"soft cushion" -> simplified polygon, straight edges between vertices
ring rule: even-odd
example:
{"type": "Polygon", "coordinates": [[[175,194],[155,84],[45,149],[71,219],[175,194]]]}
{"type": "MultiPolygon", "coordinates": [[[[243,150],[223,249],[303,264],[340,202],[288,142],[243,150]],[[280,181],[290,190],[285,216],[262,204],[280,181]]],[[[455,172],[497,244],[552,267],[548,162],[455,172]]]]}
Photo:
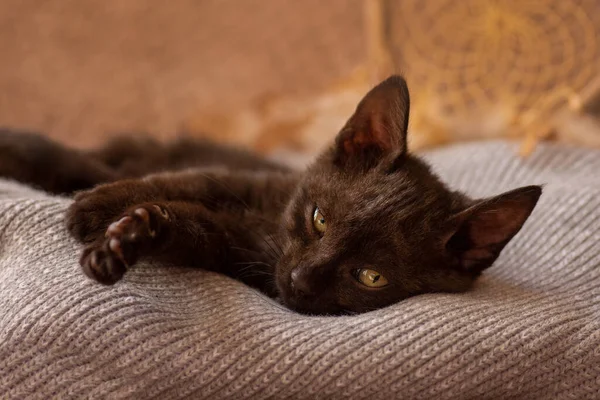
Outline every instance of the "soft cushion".
{"type": "Polygon", "coordinates": [[[296,314],[236,280],[200,270],[143,265],[129,272],[121,283],[107,288],[85,278],[77,264],[81,247],[69,237],[63,225],[63,214],[70,200],[50,196],[10,182],[0,182],[0,399],[94,398],[309,399],[471,399],[494,398],[550,399],[600,399],[600,152],[544,145],[525,161],[516,156],[516,145],[500,142],[454,146],[426,154],[440,175],[453,186],[475,196],[491,195],[523,185],[546,184],[541,200],[525,226],[470,293],[422,295],[362,316],[318,317],[296,314]]]}

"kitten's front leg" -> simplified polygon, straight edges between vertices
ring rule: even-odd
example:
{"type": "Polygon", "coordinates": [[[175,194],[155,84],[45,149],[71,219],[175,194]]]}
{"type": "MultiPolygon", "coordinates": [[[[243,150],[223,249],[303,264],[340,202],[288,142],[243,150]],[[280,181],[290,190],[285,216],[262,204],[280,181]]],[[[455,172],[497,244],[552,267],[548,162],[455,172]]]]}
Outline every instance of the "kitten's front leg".
{"type": "Polygon", "coordinates": [[[200,204],[181,202],[154,202],[134,205],[108,226],[103,236],[86,247],[79,262],[87,276],[104,284],[113,284],[121,279],[126,270],[143,258],[158,260],[172,265],[191,266],[200,264],[208,268],[220,264],[227,265],[228,234],[211,217],[211,213],[200,204]]]}
{"type": "Polygon", "coordinates": [[[154,201],[183,201],[193,203],[203,203],[215,209],[225,205],[229,208],[244,209],[268,209],[270,213],[280,212],[289,193],[295,185],[295,178],[282,173],[259,174],[248,172],[231,174],[225,171],[218,172],[202,170],[189,170],[175,173],[166,173],[149,176],[143,179],[133,179],[123,180],[99,186],[91,190],[79,193],[75,197],[75,201],[68,211],[66,217],[68,230],[79,242],[90,243],[102,237],[109,224],[124,211],[133,205],[154,201]]]}
{"type": "MultiPolygon", "coordinates": [[[[173,265],[202,267],[236,277],[252,272],[240,267],[249,264],[266,268],[274,263],[272,259],[264,256],[265,237],[276,229],[277,218],[262,218],[262,212],[267,209],[270,215],[277,215],[285,204],[284,200],[294,185],[295,177],[281,174],[217,173],[190,170],[178,173],[150,176],[143,179],[125,180],[97,187],[92,190],[78,194],[67,213],[67,228],[76,239],[88,245],[80,261],[88,276],[107,284],[116,282],[130,266],[142,257],[173,265]],[[161,219],[161,210],[170,217],[161,219]]],[[[253,277],[239,277],[260,288],[265,282],[250,282],[253,277]]]]}

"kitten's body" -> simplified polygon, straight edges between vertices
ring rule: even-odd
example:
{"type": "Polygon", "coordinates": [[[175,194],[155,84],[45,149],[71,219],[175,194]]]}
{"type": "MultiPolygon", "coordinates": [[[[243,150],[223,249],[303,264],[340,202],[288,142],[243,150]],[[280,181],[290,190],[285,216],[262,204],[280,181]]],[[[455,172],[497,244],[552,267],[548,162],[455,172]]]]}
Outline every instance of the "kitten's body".
{"type": "MultiPolygon", "coordinates": [[[[199,249],[194,241],[189,248],[175,236],[172,243],[175,247],[172,252],[163,248],[168,246],[166,238],[162,238],[164,244],[155,249],[157,254],[143,254],[167,263],[214,269],[238,279],[273,296],[277,295],[274,279],[274,266],[280,256],[277,239],[279,217],[298,183],[301,173],[241,149],[220,146],[208,141],[184,139],[166,143],[143,137],[120,137],[110,141],[101,149],[81,150],[67,148],[35,133],[0,129],[0,175],[29,184],[51,193],[68,195],[103,184],[119,182],[110,188],[118,189],[105,204],[107,208],[114,207],[114,213],[106,218],[119,216],[132,201],[131,193],[137,193],[140,197],[159,204],[159,200],[170,198],[193,200],[177,202],[178,214],[191,225],[198,213],[206,213],[221,226],[227,226],[231,237],[235,236],[235,243],[227,242],[225,236],[215,235],[206,252],[199,249]],[[165,181],[167,187],[160,194],[145,196],[136,186],[147,186],[134,178],[165,181]],[[178,182],[188,177],[200,185],[214,185],[211,197],[202,197],[202,190],[178,182]],[[182,193],[187,188],[189,195],[182,193]],[[199,208],[197,202],[203,202],[199,208]]],[[[98,232],[88,232],[84,222],[69,221],[71,232],[85,243],[93,241],[98,232]]],[[[185,225],[181,229],[196,229],[185,225]]],[[[108,284],[101,276],[95,277],[108,284]]]]}
{"type": "Polygon", "coordinates": [[[408,93],[403,79],[394,76],[372,90],[358,106],[357,111],[337,137],[335,145],[321,155],[306,171],[297,172],[245,152],[216,146],[209,143],[185,141],[168,144],[122,139],[96,151],[84,152],[64,148],[37,136],[0,132],[0,175],[33,184],[53,193],[69,193],[96,187],[77,194],[67,214],[67,226],[72,235],[86,245],[80,262],[87,276],[109,285],[117,281],[140,259],[153,259],[167,264],[202,267],[224,273],[281,299],[287,305],[302,312],[323,313],[360,312],[378,308],[416,294],[441,291],[456,292],[467,290],[482,270],[490,266],[525,221],[540,196],[540,187],[524,188],[479,202],[447,189],[420,159],[406,153],[406,126],[408,122],[408,93]]]}
{"type": "Polygon", "coordinates": [[[211,142],[184,138],[171,142],[165,143],[141,136],[122,136],[111,140],[104,146],[98,149],[82,150],[69,149],[35,133],[0,128],[1,175],[37,186],[46,191],[58,194],[70,194],[76,191],[90,188],[96,185],[121,179],[141,177],[153,173],[170,171],[174,172],[193,167],[224,167],[231,170],[268,171],[290,171],[287,167],[267,160],[252,153],[235,148],[219,146],[211,142]]]}

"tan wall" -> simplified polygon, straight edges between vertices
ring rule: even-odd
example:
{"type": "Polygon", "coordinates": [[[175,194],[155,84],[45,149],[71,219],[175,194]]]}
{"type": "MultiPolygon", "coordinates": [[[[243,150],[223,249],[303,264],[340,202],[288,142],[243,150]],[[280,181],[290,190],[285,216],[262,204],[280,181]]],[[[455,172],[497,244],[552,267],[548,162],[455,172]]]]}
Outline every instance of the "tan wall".
{"type": "Polygon", "coordinates": [[[206,110],[220,112],[248,103],[251,99],[284,93],[305,94],[323,88],[332,81],[350,73],[364,57],[362,7],[361,0],[238,0],[173,0],[169,1],[115,0],[90,1],[72,0],[2,0],[0,4],[0,125],[45,131],[54,137],[80,144],[93,143],[104,138],[107,133],[117,131],[146,131],[165,136],[170,135],[187,120],[206,110]]]}
{"type": "Polygon", "coordinates": [[[561,0],[425,0],[175,0],[159,2],[136,0],[4,0],[0,4],[0,125],[38,130],[76,145],[93,145],[115,132],[146,132],[166,139],[181,130],[270,152],[283,148],[313,152],[328,143],[375,80],[397,70],[406,74],[412,98],[410,135],[414,149],[450,142],[502,136],[525,137],[529,151],[539,138],[553,138],[571,143],[600,146],[600,117],[588,113],[586,103],[600,100],[600,0],[565,1],[561,0]]]}

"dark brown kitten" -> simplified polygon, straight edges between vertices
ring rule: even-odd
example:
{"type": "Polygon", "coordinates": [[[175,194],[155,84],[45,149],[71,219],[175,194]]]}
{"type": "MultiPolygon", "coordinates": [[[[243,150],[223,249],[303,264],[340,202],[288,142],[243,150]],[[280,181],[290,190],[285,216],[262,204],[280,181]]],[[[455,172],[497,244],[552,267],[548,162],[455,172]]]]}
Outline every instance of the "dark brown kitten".
{"type": "Polygon", "coordinates": [[[281,299],[288,307],[305,313],[332,314],[370,311],[421,293],[466,291],[485,268],[489,267],[530,215],[542,191],[538,186],[520,188],[489,199],[474,200],[446,188],[421,160],[407,153],[409,98],[405,80],[394,75],[370,91],[337,137],[334,144],[302,172],[294,172],[249,154],[204,143],[182,142],[165,145],[124,139],[98,151],[85,153],[67,149],[32,135],[26,141],[6,133],[0,143],[0,175],[16,178],[56,193],[69,192],[111,181],[76,195],[67,215],[68,230],[86,246],[80,260],[85,274],[101,283],[113,284],[141,259],[156,260],[166,264],[207,268],[231,276],[281,299]],[[136,178],[156,171],[168,171],[140,178],[136,178]]]}

